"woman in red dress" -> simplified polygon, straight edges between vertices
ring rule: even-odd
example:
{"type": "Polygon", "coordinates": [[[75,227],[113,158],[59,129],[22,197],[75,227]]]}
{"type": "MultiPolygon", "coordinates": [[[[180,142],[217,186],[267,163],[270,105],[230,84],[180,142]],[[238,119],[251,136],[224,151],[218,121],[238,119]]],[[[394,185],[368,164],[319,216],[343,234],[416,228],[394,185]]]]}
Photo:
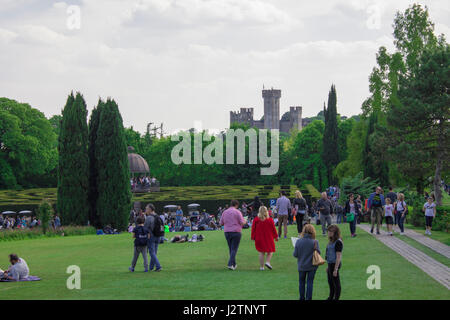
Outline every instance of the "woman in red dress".
{"type": "Polygon", "coordinates": [[[264,270],[264,266],[265,266],[272,271],[272,267],[270,261],[275,250],[275,240],[279,241],[278,240],[278,236],[273,219],[269,217],[268,211],[265,206],[261,206],[259,210],[258,216],[254,219],[252,224],[251,239],[255,241],[255,245],[256,249],[259,253],[260,270],[264,270]],[[266,253],[267,253],[266,262],[264,262],[266,253]]]}

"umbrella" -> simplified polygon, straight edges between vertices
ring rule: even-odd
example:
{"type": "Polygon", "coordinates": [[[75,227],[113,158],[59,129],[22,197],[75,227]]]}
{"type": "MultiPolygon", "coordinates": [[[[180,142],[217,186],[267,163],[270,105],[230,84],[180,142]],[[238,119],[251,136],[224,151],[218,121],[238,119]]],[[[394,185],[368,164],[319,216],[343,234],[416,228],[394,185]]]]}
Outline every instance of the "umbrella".
{"type": "Polygon", "coordinates": [[[7,214],[5,215],[12,214],[16,214],[16,212],[12,211],[5,211],[3,212],[1,213],[3,214],[7,214]]]}
{"type": "Polygon", "coordinates": [[[167,205],[163,207],[169,209],[174,209],[175,208],[176,210],[177,206],[175,205],[167,205]]]}
{"type": "Polygon", "coordinates": [[[32,211],[26,210],[22,210],[24,211],[20,211],[19,214],[24,214],[24,215],[28,214],[32,214],[32,211]]]}
{"type": "Polygon", "coordinates": [[[193,207],[193,208],[196,207],[200,207],[200,205],[198,204],[192,203],[194,204],[190,204],[189,203],[188,208],[193,207]]]}

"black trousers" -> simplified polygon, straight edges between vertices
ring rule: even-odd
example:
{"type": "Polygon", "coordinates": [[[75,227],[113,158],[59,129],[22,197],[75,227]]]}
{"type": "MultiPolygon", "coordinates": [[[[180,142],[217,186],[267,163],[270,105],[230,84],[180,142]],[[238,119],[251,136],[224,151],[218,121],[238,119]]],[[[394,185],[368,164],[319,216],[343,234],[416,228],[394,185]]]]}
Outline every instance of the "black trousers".
{"type": "Polygon", "coordinates": [[[327,275],[330,292],[329,295],[328,300],[339,300],[341,292],[341,287],[339,273],[339,268],[337,273],[337,277],[334,277],[333,274],[335,268],[335,264],[334,263],[332,264],[328,264],[328,270],[327,275]]]}
{"type": "Polygon", "coordinates": [[[298,233],[301,233],[303,228],[303,221],[305,214],[296,214],[296,220],[298,233]]]}

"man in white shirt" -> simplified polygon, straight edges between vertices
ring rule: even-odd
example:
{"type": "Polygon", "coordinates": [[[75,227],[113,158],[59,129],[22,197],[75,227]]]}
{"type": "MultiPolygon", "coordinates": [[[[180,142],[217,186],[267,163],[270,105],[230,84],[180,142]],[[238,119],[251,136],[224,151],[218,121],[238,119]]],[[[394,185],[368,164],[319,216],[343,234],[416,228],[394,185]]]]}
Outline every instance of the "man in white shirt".
{"type": "Polygon", "coordinates": [[[0,276],[3,278],[15,281],[23,280],[29,276],[29,269],[27,264],[25,260],[21,258],[20,258],[15,254],[10,254],[9,257],[11,264],[11,265],[8,270],[3,272],[0,268],[0,276]]]}

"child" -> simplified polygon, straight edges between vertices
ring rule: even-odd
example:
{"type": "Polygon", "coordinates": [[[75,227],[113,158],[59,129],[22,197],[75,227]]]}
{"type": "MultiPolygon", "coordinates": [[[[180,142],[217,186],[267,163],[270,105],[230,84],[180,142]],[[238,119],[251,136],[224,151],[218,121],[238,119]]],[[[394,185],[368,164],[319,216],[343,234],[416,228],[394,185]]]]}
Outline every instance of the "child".
{"type": "Polygon", "coordinates": [[[400,235],[404,235],[404,221],[406,217],[408,210],[406,203],[404,200],[405,198],[403,193],[398,193],[398,198],[394,205],[395,209],[396,220],[399,228],[400,230],[400,235]]]}
{"type": "Polygon", "coordinates": [[[327,300],[339,300],[341,291],[341,287],[339,275],[339,270],[341,266],[343,246],[343,243],[341,238],[340,231],[337,225],[330,225],[327,230],[329,242],[326,249],[326,259],[328,266],[326,270],[327,274],[329,287],[330,291],[329,296],[327,300]]]}
{"type": "Polygon", "coordinates": [[[436,205],[433,201],[433,197],[428,197],[427,201],[424,205],[422,211],[425,212],[426,225],[426,229],[425,234],[427,235],[431,235],[432,221],[436,214],[436,205]]]}
{"type": "Polygon", "coordinates": [[[393,231],[392,233],[393,225],[393,215],[394,207],[391,203],[391,199],[390,198],[386,198],[385,201],[386,201],[385,210],[385,216],[388,233],[388,235],[393,236],[393,231]]]}
{"type": "Polygon", "coordinates": [[[133,238],[135,238],[134,243],[134,254],[130,269],[129,270],[130,272],[134,272],[135,265],[140,254],[142,254],[144,262],[144,267],[145,271],[143,272],[148,272],[147,244],[148,239],[150,238],[150,234],[147,228],[144,227],[145,218],[139,216],[136,221],[137,225],[133,231],[133,238]]]}

